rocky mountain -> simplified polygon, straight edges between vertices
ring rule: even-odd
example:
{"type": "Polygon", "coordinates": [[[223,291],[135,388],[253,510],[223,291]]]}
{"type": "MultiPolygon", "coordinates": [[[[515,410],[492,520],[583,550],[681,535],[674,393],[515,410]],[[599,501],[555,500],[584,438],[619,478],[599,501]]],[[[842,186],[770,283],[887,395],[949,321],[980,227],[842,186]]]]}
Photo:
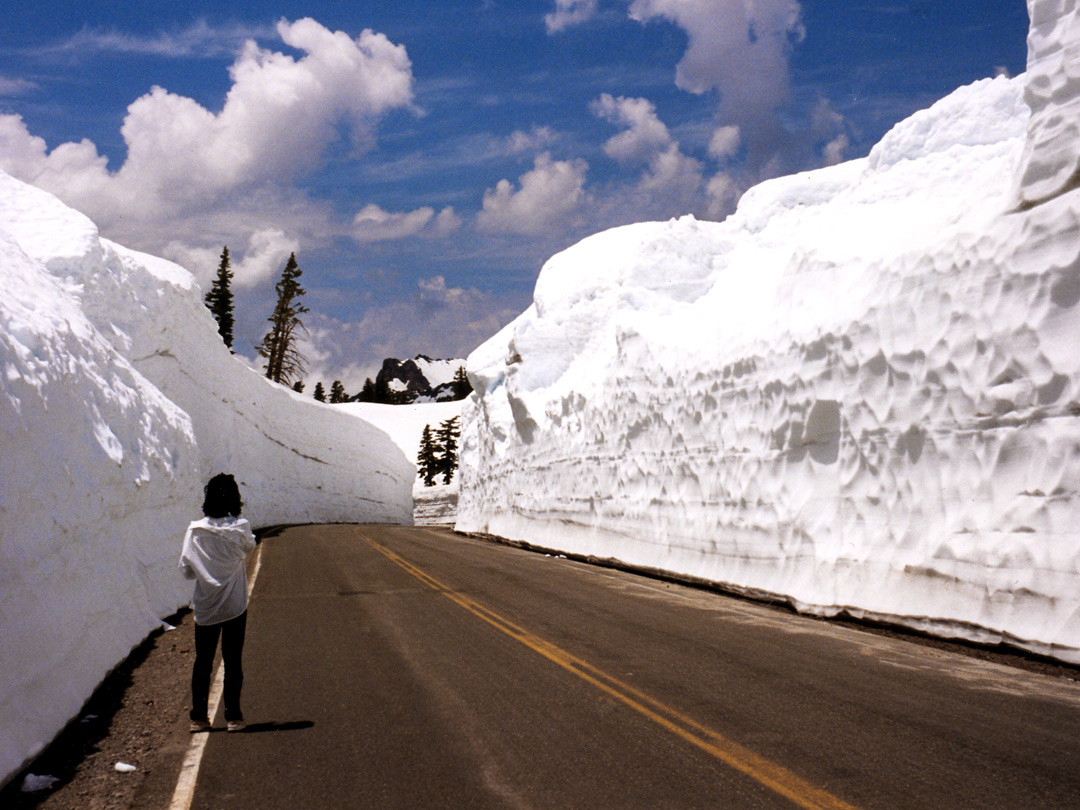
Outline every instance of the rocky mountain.
{"type": "Polygon", "coordinates": [[[467,396],[472,390],[464,376],[465,361],[461,359],[434,359],[421,354],[413,358],[402,361],[395,358],[387,358],[370,386],[365,382],[364,390],[352,399],[360,401],[391,402],[395,404],[405,404],[417,402],[442,402],[460,400],[467,396]]]}

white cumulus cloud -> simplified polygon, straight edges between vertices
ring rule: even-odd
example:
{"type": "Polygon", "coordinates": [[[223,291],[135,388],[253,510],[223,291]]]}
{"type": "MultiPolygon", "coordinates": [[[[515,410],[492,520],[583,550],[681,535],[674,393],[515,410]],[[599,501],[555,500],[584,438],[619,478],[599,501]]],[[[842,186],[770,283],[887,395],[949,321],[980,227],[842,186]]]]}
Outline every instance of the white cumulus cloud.
{"type": "MultiPolygon", "coordinates": [[[[159,250],[218,211],[225,220],[241,199],[259,198],[262,211],[292,212],[298,205],[287,184],[320,167],[327,147],[337,139],[344,123],[356,149],[371,145],[375,126],[387,111],[412,105],[413,77],[407,51],[381,34],[366,29],[355,39],[343,32],[332,31],[312,19],[279,22],[275,30],[284,44],[302,53],[297,56],[265,49],[248,39],[230,69],[232,83],[219,112],[212,112],[192,99],[156,86],[130,104],[120,132],[127,147],[126,161],[113,173],[93,142],[62,143],[50,151],[43,140],[31,134],[20,116],[0,115],[0,169],[52,192],[93,219],[106,234],[147,250],[159,250]]],[[[248,227],[247,233],[267,227],[265,219],[248,227]]],[[[207,234],[208,239],[234,238],[234,234],[207,234]]]]}
{"type": "Polygon", "coordinates": [[[714,89],[720,90],[723,118],[743,125],[759,123],[786,100],[788,92],[788,61],[793,43],[802,38],[804,31],[800,20],[801,6],[796,0],[634,0],[630,7],[631,18],[642,22],[657,18],[667,19],[683,29],[689,37],[687,49],[677,67],[676,83],[681,88],[698,94],[714,89]]]}
{"type": "MultiPolygon", "coordinates": [[[[299,241],[278,228],[256,230],[248,240],[246,249],[235,244],[230,247],[230,264],[234,274],[233,283],[239,289],[254,287],[279,276],[290,254],[299,251],[299,241]]],[[[203,289],[209,289],[221,258],[221,249],[191,247],[180,241],[172,241],[163,248],[162,255],[180,265],[193,274],[203,289]]]]}
{"type": "Polygon", "coordinates": [[[708,146],[709,155],[718,160],[723,160],[731,157],[737,153],[741,140],[741,134],[738,126],[722,126],[713,133],[708,146]]]}
{"type": "Polygon", "coordinates": [[[594,114],[614,124],[627,127],[624,131],[609,139],[604,145],[605,154],[622,162],[646,160],[672,145],[672,138],[667,128],[657,117],[654,104],[643,98],[614,97],[606,92],[593,102],[590,107],[594,114]]]}
{"type": "Polygon", "coordinates": [[[649,167],[638,184],[640,189],[668,200],[673,207],[689,206],[702,183],[702,163],[682,153],[679,146],[656,113],[655,106],[645,98],[614,97],[604,93],[590,105],[595,115],[627,128],[604,143],[604,153],[622,163],[643,162],[649,167]]]}
{"type": "Polygon", "coordinates": [[[521,233],[537,233],[562,221],[586,200],[584,185],[588,165],[584,160],[554,161],[546,151],[534,159],[534,168],[521,176],[519,189],[506,179],[500,180],[494,188],[485,191],[481,210],[476,218],[480,229],[521,233]]]}

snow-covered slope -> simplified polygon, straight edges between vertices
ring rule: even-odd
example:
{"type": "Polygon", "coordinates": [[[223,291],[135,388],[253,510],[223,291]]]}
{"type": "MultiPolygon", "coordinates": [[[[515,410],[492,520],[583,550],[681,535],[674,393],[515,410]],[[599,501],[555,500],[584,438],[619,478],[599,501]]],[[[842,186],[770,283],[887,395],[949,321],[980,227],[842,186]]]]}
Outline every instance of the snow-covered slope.
{"type": "MultiPolygon", "coordinates": [[[[1080,194],[1064,181],[1044,186],[1045,177],[1068,175],[1069,148],[1045,133],[1076,127],[1072,68],[1062,90],[1030,130],[1024,78],[981,80],[898,124],[865,159],[765,183],[745,194],[735,215],[720,224],[683,220],[630,226],[595,235],[551,259],[541,271],[531,308],[467,359],[475,394],[465,406],[458,529],[500,535],[785,597],[805,611],[873,616],[935,632],[1019,646],[1080,663],[1080,194]]],[[[1054,30],[1063,51],[1075,52],[1077,14],[1071,9],[1054,30]]],[[[1033,49],[1036,84],[1059,72],[1033,49]]],[[[1035,2],[1031,17],[1043,20],[1046,3],[1035,2]]]]}
{"type": "Polygon", "coordinates": [[[127,250],[100,238],[93,224],[49,195],[0,173],[0,381],[0,701],[0,783],[46,743],[78,710],[102,677],[159,622],[190,599],[190,585],[177,572],[179,546],[186,523],[199,515],[203,482],[219,470],[237,474],[248,515],[255,524],[339,520],[411,522],[413,466],[387,436],[361,420],[273,385],[229,356],[189,274],[168,262],[127,250]]]}
{"type": "Polygon", "coordinates": [[[460,359],[432,359],[419,354],[414,360],[421,372],[427,380],[432,389],[444,384],[452,382],[458,369],[465,365],[465,361],[460,359]]]}

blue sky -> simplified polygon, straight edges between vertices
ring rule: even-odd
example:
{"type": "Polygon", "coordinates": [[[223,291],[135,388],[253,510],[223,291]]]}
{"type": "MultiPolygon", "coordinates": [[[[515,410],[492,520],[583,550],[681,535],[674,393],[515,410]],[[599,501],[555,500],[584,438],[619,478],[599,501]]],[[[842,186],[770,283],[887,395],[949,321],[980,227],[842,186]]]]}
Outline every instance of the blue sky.
{"type": "Polygon", "coordinates": [[[227,243],[237,272],[237,350],[248,355],[265,330],[276,279],[290,251],[296,251],[308,293],[308,382],[341,378],[352,393],[386,356],[463,356],[527,306],[543,260],[589,233],[624,223],[683,215],[721,220],[748,186],[770,177],[862,156],[893,124],[963,84],[1001,72],[1016,75],[1025,69],[1027,14],[1023,0],[483,0],[384,2],[29,2],[8,0],[0,44],[0,168],[51,191],[92,217],[110,239],[178,261],[206,282],[227,243]]]}

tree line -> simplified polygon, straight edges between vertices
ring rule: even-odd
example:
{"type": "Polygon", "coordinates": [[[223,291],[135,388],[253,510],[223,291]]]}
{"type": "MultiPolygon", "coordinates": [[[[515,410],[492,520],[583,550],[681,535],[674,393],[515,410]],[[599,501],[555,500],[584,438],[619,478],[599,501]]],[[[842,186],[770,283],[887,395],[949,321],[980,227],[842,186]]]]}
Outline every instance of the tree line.
{"type": "MultiPolygon", "coordinates": [[[[300,316],[310,310],[300,301],[306,292],[298,279],[303,274],[292,252],[275,287],[277,297],[274,309],[269,319],[270,328],[260,343],[254,347],[265,360],[265,377],[277,383],[292,387],[294,391],[303,392],[305,387],[301,377],[306,369],[304,358],[298,349],[299,337],[307,332],[300,316]]],[[[204,301],[216,320],[219,333],[226,346],[232,351],[234,336],[234,297],[230,287],[233,275],[228,247],[224,246],[211,289],[205,294],[204,301]]],[[[361,391],[354,396],[349,396],[340,380],[333,381],[328,395],[321,381],[317,382],[313,390],[313,398],[320,402],[339,403],[353,401],[398,404],[404,401],[401,394],[392,390],[385,379],[379,378],[374,382],[368,377],[361,391]]],[[[452,385],[455,398],[462,399],[472,391],[464,367],[457,369],[452,385]]]]}

